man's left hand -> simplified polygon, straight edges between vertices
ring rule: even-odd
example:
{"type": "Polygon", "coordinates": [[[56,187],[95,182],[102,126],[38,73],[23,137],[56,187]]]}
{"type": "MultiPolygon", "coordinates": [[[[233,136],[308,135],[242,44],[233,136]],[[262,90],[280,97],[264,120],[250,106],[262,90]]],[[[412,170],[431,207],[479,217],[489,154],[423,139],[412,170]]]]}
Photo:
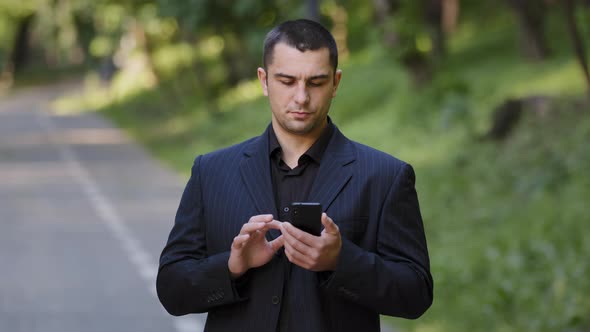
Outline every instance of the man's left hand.
{"type": "Polygon", "coordinates": [[[323,212],[321,219],[324,229],[320,236],[315,236],[299,229],[287,222],[281,223],[281,229],[284,239],[284,243],[285,253],[289,261],[305,269],[318,272],[323,271],[331,271],[335,270],[342,245],[341,237],[338,226],[323,212]]]}

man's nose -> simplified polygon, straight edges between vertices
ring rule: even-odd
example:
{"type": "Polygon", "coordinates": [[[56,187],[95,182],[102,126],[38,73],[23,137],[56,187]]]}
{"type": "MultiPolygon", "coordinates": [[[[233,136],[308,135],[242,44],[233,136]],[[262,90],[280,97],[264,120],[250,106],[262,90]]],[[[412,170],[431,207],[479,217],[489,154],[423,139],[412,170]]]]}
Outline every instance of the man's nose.
{"type": "Polygon", "coordinates": [[[297,104],[302,105],[306,104],[309,100],[309,94],[307,90],[307,88],[304,82],[301,83],[303,84],[298,84],[295,94],[294,100],[297,104]]]}

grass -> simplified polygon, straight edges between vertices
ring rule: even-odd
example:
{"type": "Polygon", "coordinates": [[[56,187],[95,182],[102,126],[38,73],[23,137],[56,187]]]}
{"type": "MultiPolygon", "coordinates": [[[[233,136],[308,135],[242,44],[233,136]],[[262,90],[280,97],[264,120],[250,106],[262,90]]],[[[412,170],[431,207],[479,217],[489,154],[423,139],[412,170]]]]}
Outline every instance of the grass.
{"type": "Polygon", "coordinates": [[[453,330],[493,330],[522,331],[587,330],[590,302],[585,295],[590,285],[582,276],[589,272],[590,266],[581,260],[590,253],[583,229],[588,219],[585,212],[585,199],[590,192],[590,182],[583,169],[590,167],[590,147],[580,143],[590,139],[590,123],[587,111],[573,111],[569,108],[543,118],[529,114],[516,133],[508,141],[501,144],[470,142],[457,150],[443,163],[418,167],[418,189],[427,226],[433,270],[436,282],[436,301],[432,309],[418,322],[407,325],[409,329],[442,331],[453,330]]]}

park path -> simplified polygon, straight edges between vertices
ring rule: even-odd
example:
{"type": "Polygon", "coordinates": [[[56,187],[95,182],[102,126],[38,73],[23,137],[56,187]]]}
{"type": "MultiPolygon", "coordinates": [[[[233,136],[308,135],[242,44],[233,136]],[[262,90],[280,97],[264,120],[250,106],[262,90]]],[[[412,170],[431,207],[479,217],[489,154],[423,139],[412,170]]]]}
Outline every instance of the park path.
{"type": "Polygon", "coordinates": [[[22,332],[159,331],[194,332],[203,330],[204,315],[192,315],[176,318],[165,313],[155,295],[155,279],[159,254],[165,243],[185,181],[151,157],[128,137],[99,115],[91,112],[69,116],[56,116],[50,110],[49,103],[56,97],[76,90],[77,83],[67,83],[48,87],[26,89],[0,99],[0,331],[22,332]]]}

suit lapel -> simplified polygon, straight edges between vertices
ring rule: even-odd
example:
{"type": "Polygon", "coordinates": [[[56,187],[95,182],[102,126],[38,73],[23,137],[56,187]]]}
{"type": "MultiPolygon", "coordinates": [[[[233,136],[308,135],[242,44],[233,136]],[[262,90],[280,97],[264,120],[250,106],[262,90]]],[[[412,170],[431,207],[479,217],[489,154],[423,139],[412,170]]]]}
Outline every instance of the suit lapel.
{"type": "Polygon", "coordinates": [[[335,127],[335,131],[322,159],[319,170],[311,190],[309,201],[322,203],[322,208],[325,212],[337,195],[352,177],[353,169],[350,164],[356,159],[354,148],[348,139],[343,136],[339,130],[335,127]]]}
{"type": "MultiPolygon", "coordinates": [[[[268,128],[261,136],[257,138],[248,146],[244,152],[244,157],[240,164],[240,168],[242,179],[257,209],[259,214],[272,214],[276,218],[278,214],[276,208],[271,179],[268,142],[268,128]]],[[[266,234],[272,239],[280,235],[280,231],[272,230],[266,234]]]]}

